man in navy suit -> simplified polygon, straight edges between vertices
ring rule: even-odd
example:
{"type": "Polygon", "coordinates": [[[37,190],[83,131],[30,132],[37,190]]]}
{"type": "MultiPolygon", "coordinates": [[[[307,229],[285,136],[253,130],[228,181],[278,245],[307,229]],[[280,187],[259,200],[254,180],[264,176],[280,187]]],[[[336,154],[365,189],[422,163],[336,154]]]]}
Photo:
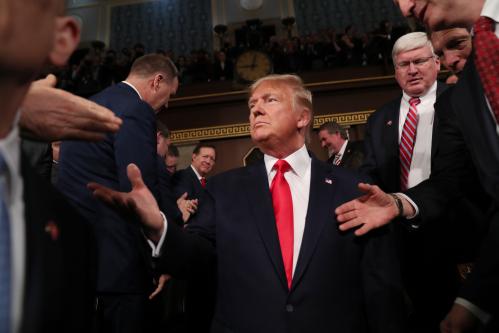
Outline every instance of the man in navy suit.
{"type": "Polygon", "coordinates": [[[102,142],[93,143],[77,141],[66,141],[61,144],[59,166],[58,187],[72,202],[93,226],[97,241],[98,263],[98,272],[97,290],[98,301],[97,312],[99,329],[108,332],[142,332],[145,328],[145,320],[147,297],[152,290],[151,249],[143,236],[149,237],[149,244],[157,243],[161,239],[151,236],[150,231],[141,227],[134,218],[126,219],[93,198],[85,185],[91,181],[97,181],[117,190],[130,190],[130,184],[126,176],[126,166],[130,163],[136,163],[143,171],[144,181],[156,198],[160,198],[158,171],[158,162],[156,132],[156,110],[167,105],[170,95],[174,95],[178,87],[177,70],[169,58],[157,54],[150,54],[139,58],[135,61],[126,80],[108,88],[91,98],[92,100],[110,109],[123,120],[122,128],[116,134],[107,136],[102,142]]]}
{"type": "Polygon", "coordinates": [[[488,31],[475,29],[474,50],[462,73],[456,86],[442,96],[435,107],[439,116],[438,133],[438,150],[429,180],[407,191],[406,195],[412,202],[403,197],[398,202],[375,186],[364,184],[358,185],[367,195],[336,209],[342,230],[363,225],[356,233],[360,235],[388,223],[396,216],[405,217],[419,215],[422,221],[438,218],[447,208],[471,189],[476,193],[472,181],[474,172],[478,173],[481,189],[478,193],[490,196],[492,203],[487,211],[488,231],[477,262],[470,276],[465,283],[451,310],[441,324],[441,332],[464,332],[475,328],[478,323],[486,324],[486,331],[497,332],[499,278],[498,274],[499,260],[498,252],[499,244],[499,179],[497,171],[499,167],[499,134],[497,97],[488,97],[484,88],[488,75],[495,79],[495,90],[499,73],[496,61],[484,71],[478,72],[477,66],[481,61],[493,59],[498,54],[497,47],[499,31],[499,9],[497,1],[483,0],[472,1],[460,0],[394,0],[405,16],[414,16],[434,31],[454,27],[472,28],[479,21],[488,21],[488,31]],[[483,33],[488,34],[489,41],[477,47],[476,40],[483,33]],[[478,55],[488,47],[493,47],[490,56],[478,55]]]}
{"type": "MultiPolygon", "coordinates": [[[[310,156],[305,145],[305,139],[312,123],[312,97],[298,76],[291,75],[272,75],[259,80],[251,86],[249,104],[251,137],[265,155],[260,162],[215,176],[210,181],[196,218],[187,226],[187,232],[168,222],[159,270],[178,277],[209,274],[215,268],[218,281],[216,310],[212,324],[212,332],[255,332],[268,333],[291,332],[403,332],[404,305],[394,242],[389,229],[384,228],[366,238],[356,239],[352,232],[343,233],[338,230],[333,211],[335,206],[357,195],[356,182],[362,178],[348,170],[330,166],[310,156]]],[[[95,184],[90,185],[95,195],[106,201],[113,200],[121,205],[133,202],[136,210],[148,226],[161,234],[164,227],[162,218],[151,194],[145,193],[139,170],[132,164],[127,171],[134,186],[131,193],[120,193],[95,184]]]]}
{"type": "Polygon", "coordinates": [[[192,155],[192,161],[190,166],[182,170],[177,171],[172,178],[172,182],[177,198],[187,192],[188,199],[199,199],[207,182],[207,175],[210,173],[214,166],[216,161],[216,150],[214,146],[206,143],[199,143],[194,149],[192,155]]]}

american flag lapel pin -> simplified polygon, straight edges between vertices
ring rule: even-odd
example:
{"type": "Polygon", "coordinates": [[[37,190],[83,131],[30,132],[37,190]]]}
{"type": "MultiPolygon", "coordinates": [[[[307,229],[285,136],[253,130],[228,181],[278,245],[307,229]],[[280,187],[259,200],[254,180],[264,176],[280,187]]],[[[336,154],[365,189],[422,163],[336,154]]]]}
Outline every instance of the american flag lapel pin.
{"type": "Polygon", "coordinates": [[[388,120],[386,124],[387,126],[391,126],[392,124],[392,120],[388,120]]]}
{"type": "Polygon", "coordinates": [[[332,179],[329,178],[325,178],[325,183],[332,185],[333,182],[332,179]]]}
{"type": "Polygon", "coordinates": [[[60,233],[59,228],[55,222],[51,220],[47,222],[47,223],[45,226],[45,232],[50,235],[51,239],[54,241],[58,240],[59,236],[60,233]]]}

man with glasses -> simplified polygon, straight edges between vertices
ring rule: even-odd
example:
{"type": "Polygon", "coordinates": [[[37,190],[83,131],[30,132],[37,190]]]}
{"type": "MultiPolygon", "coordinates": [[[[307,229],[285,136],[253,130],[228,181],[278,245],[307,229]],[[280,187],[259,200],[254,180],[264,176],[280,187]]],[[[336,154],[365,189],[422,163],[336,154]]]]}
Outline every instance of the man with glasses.
{"type": "MultiPolygon", "coordinates": [[[[446,89],[445,84],[437,82],[437,75],[440,69],[440,63],[426,34],[422,32],[413,32],[400,37],[394,45],[392,55],[395,66],[395,77],[402,90],[402,95],[384,105],[368,118],[365,144],[365,160],[360,170],[369,174],[380,188],[388,192],[400,192],[416,185],[430,176],[432,152],[435,146],[432,139],[434,128],[434,104],[439,94],[446,89]]],[[[410,332],[433,332],[438,330],[439,321],[454,299],[457,286],[457,276],[454,266],[442,250],[441,244],[442,240],[436,227],[417,229],[416,225],[397,223],[396,227],[400,245],[400,255],[405,288],[411,301],[410,332]]]]}

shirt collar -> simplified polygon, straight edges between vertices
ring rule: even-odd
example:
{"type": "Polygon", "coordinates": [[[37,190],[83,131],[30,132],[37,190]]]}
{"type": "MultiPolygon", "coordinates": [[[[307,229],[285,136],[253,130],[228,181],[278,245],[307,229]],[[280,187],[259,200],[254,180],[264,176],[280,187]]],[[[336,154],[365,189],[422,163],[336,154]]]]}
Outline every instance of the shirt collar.
{"type": "Polygon", "coordinates": [[[481,16],[485,16],[490,18],[494,20],[495,22],[499,22],[499,1],[493,0],[495,1],[490,0],[486,0],[484,3],[483,8],[482,6],[481,16]]]}
{"type": "Polygon", "coordinates": [[[340,150],[338,153],[340,156],[343,156],[345,152],[347,144],[348,144],[348,140],[345,140],[345,141],[340,150]]]}
{"type": "Polygon", "coordinates": [[[126,81],[123,81],[121,82],[131,87],[138,95],[141,100],[143,100],[142,96],[141,95],[137,89],[134,85],[126,81]]]}
{"type": "MultiPolygon", "coordinates": [[[[310,166],[311,159],[309,155],[305,145],[302,146],[302,147],[290,155],[284,158],[290,165],[292,171],[300,177],[304,177],[307,170],[310,166]]],[[[278,159],[272,156],[265,154],[264,159],[265,165],[267,172],[268,177],[271,174],[273,166],[277,161],[278,159]]]]}
{"type": "MultiPolygon", "coordinates": [[[[426,91],[426,93],[417,97],[420,99],[421,103],[427,98],[432,96],[436,93],[437,87],[437,81],[435,81],[433,85],[426,91]]],[[[409,101],[412,97],[408,95],[404,90],[403,93],[403,100],[409,104],[409,101]]]]}

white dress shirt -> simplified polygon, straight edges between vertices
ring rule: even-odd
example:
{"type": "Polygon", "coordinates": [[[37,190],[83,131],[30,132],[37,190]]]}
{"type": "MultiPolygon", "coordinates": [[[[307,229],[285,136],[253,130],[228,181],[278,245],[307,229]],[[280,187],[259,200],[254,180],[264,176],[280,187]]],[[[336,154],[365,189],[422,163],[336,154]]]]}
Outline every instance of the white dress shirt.
{"type": "Polygon", "coordinates": [[[340,150],[336,155],[339,156],[337,164],[341,163],[342,158],[343,159],[347,144],[348,144],[348,140],[345,140],[340,150]]]}
{"type": "MultiPolygon", "coordinates": [[[[417,106],[418,122],[416,133],[416,137],[408,179],[408,188],[412,188],[421,182],[429,178],[431,171],[431,159],[432,139],[434,116],[434,105],[436,100],[437,86],[436,81],[424,95],[419,96],[420,102],[417,106]]],[[[409,100],[412,98],[404,92],[401,100],[399,122],[399,145],[405,120],[409,111],[409,100]]]]}
{"type": "MultiPolygon", "coordinates": [[[[301,246],[304,231],[309,199],[311,176],[311,159],[308,153],[305,144],[304,146],[284,159],[288,162],[291,168],[284,176],[290,187],[292,197],[293,205],[294,238],[293,257],[293,275],[295,270],[301,246]]],[[[278,159],[268,155],[264,155],[264,160],[270,186],[277,171],[272,169],[278,159]]]]}
{"type": "Polygon", "coordinates": [[[6,183],[7,183],[6,204],[9,216],[11,237],[11,261],[12,265],[11,278],[12,285],[11,310],[11,331],[15,332],[19,331],[22,313],[22,301],[24,297],[25,260],[25,222],[23,192],[23,181],[21,173],[20,148],[20,143],[19,132],[16,119],[12,130],[4,139],[0,139],[0,150],[5,160],[7,166],[6,183]]]}

